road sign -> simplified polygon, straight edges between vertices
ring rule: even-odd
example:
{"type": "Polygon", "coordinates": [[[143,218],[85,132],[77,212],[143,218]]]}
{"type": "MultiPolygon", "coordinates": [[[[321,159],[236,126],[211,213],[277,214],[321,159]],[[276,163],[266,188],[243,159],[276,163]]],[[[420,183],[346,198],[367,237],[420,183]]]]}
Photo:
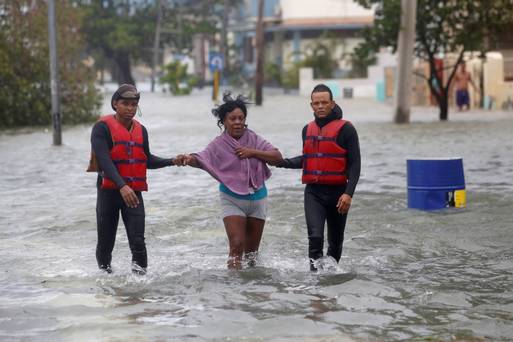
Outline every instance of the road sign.
{"type": "Polygon", "coordinates": [[[211,72],[223,70],[224,62],[222,55],[218,52],[209,52],[209,67],[211,72]]]}

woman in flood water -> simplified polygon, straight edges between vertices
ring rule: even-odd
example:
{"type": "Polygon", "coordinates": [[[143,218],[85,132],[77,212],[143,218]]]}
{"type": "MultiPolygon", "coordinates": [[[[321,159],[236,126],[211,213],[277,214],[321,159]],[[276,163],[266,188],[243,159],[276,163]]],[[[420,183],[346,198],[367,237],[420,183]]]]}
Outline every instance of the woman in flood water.
{"type": "Polygon", "coordinates": [[[234,100],[229,92],[223,95],[223,104],[212,110],[213,115],[217,118],[217,125],[225,130],[209,143],[203,151],[196,153],[178,155],[175,159],[176,165],[187,165],[203,169],[219,182],[220,197],[223,220],[229,242],[229,254],[228,267],[238,269],[242,268],[242,258],[245,257],[250,265],[254,265],[265,223],[267,212],[267,189],[264,182],[272,175],[266,163],[273,165],[282,159],[280,151],[247,127],[246,123],[248,103],[244,97],[240,95],[234,100]]]}

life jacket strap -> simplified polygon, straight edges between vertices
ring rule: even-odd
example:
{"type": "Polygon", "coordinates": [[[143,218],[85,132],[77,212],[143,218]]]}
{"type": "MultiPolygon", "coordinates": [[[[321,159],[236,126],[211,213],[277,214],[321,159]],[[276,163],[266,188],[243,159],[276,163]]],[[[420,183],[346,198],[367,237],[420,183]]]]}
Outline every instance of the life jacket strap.
{"type": "Polygon", "coordinates": [[[142,159],[116,159],[118,160],[113,160],[114,164],[137,164],[146,163],[146,160],[142,159]]]}
{"type": "Polygon", "coordinates": [[[303,174],[306,175],[316,175],[320,176],[325,175],[331,175],[342,176],[346,175],[346,173],[341,171],[329,171],[311,170],[303,170],[303,174]]]}
{"type": "Polygon", "coordinates": [[[303,154],[303,157],[306,158],[345,158],[347,154],[343,153],[306,153],[308,154],[303,154]]]}
{"type": "Polygon", "coordinates": [[[334,141],[337,139],[334,137],[330,137],[318,135],[310,135],[305,137],[305,140],[324,141],[334,141]]]}
{"type": "Polygon", "coordinates": [[[123,177],[124,180],[128,182],[145,182],[146,180],[146,178],[144,177],[123,177]]]}
{"type": "Polygon", "coordinates": [[[144,147],[144,145],[136,142],[134,141],[118,141],[114,142],[114,145],[124,145],[128,147],[134,147],[132,146],[140,147],[144,147]]]}

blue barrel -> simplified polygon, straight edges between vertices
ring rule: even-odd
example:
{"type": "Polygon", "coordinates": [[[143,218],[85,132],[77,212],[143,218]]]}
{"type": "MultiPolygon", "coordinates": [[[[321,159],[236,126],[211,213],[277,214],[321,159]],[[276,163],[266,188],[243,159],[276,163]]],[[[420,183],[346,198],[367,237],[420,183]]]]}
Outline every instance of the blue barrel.
{"type": "Polygon", "coordinates": [[[447,159],[407,159],[407,176],[408,198],[408,207],[423,210],[433,210],[440,209],[452,206],[461,207],[465,207],[465,184],[462,158],[449,158],[447,159]]]}

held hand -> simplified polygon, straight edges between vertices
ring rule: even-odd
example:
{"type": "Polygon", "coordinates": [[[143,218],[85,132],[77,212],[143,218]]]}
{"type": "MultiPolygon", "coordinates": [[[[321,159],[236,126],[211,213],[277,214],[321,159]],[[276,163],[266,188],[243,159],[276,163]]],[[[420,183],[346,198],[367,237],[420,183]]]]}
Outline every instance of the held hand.
{"type": "Polygon", "coordinates": [[[174,159],[175,161],[175,165],[180,166],[195,166],[194,161],[195,161],[195,157],[193,155],[187,154],[179,154],[181,155],[177,155],[174,159]]]}
{"type": "Polygon", "coordinates": [[[190,165],[194,166],[195,157],[192,155],[188,155],[190,154],[186,155],[185,154],[185,159],[184,164],[185,162],[184,166],[185,165],[192,166],[190,165]]]}
{"type": "Polygon", "coordinates": [[[352,199],[350,195],[346,194],[342,194],[339,199],[337,204],[337,208],[339,213],[344,214],[348,213],[349,210],[351,205],[352,199]]]}
{"type": "Polygon", "coordinates": [[[120,190],[120,193],[126,205],[131,208],[135,208],[139,205],[139,200],[137,196],[133,190],[128,185],[124,185],[120,190]]]}
{"type": "Polygon", "coordinates": [[[249,148],[245,147],[239,147],[235,149],[235,154],[241,159],[250,158],[254,156],[254,149],[249,148]]]}
{"type": "Polygon", "coordinates": [[[177,155],[174,159],[174,163],[175,165],[181,167],[179,166],[184,166],[185,155],[181,154],[177,155]]]}

